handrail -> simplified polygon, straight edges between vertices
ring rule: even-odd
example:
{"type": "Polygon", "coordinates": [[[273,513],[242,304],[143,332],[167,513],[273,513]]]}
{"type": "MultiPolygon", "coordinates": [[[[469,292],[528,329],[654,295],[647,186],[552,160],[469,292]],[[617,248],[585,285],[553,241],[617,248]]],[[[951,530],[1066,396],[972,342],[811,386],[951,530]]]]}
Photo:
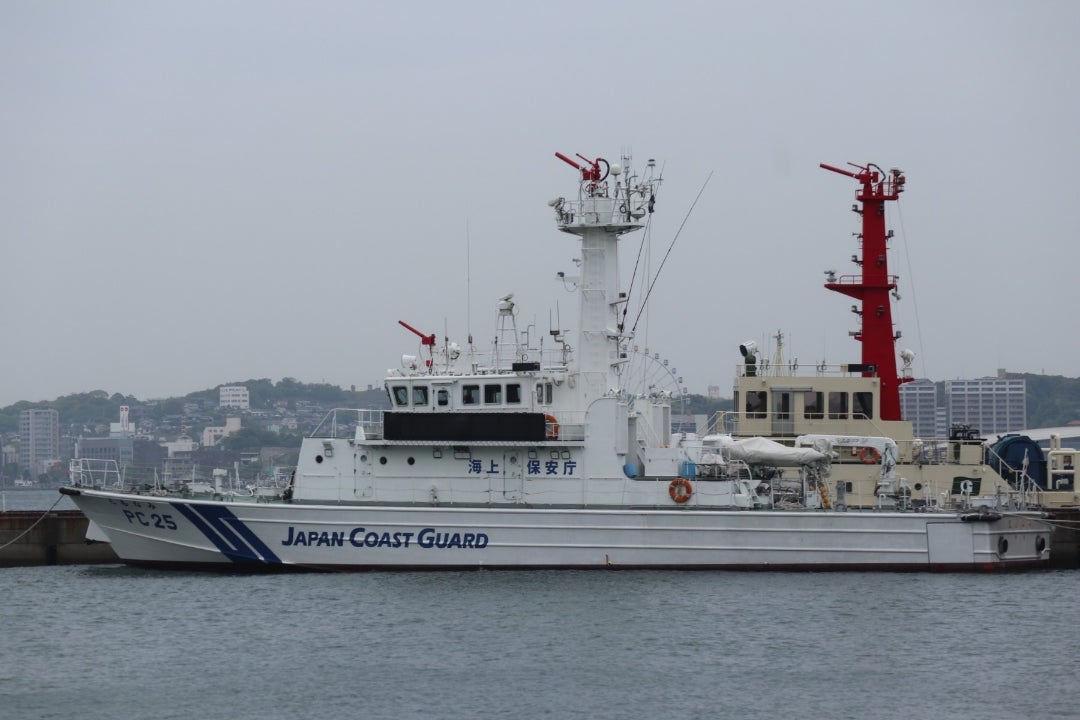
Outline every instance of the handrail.
{"type": "MultiPolygon", "coordinates": [[[[863,434],[888,437],[889,433],[878,424],[877,420],[864,414],[851,411],[843,413],[837,413],[826,410],[810,413],[804,409],[800,418],[796,418],[796,413],[792,411],[780,412],[773,410],[761,409],[763,410],[745,411],[742,419],[748,422],[766,422],[770,424],[780,420],[789,422],[799,420],[809,421],[820,420],[856,421],[869,423],[874,432],[863,434]]],[[[735,428],[740,420],[738,409],[729,411],[720,411],[716,414],[726,413],[725,422],[735,428]]],[[[927,439],[931,442],[935,439],[927,439]]]]}
{"type": "MultiPolygon", "coordinates": [[[[771,362],[767,358],[753,364],[742,363],[734,365],[736,377],[743,378],[749,377],[761,379],[791,377],[795,378],[802,377],[862,377],[867,374],[860,366],[853,363],[831,364],[826,363],[812,364],[803,364],[793,360],[778,365],[771,362]]],[[[871,372],[868,377],[877,377],[876,372],[871,372]]]]}
{"type": "MultiPolygon", "coordinates": [[[[830,285],[854,285],[863,284],[864,274],[847,274],[834,277],[830,277],[828,281],[830,285]]],[[[891,274],[885,277],[889,285],[894,286],[899,282],[899,276],[891,274]]]]}
{"type": "Polygon", "coordinates": [[[69,463],[69,477],[72,485],[90,487],[95,486],[106,487],[110,485],[117,487],[122,487],[124,483],[123,478],[118,462],[111,459],[83,458],[72,458],[69,463]]]}

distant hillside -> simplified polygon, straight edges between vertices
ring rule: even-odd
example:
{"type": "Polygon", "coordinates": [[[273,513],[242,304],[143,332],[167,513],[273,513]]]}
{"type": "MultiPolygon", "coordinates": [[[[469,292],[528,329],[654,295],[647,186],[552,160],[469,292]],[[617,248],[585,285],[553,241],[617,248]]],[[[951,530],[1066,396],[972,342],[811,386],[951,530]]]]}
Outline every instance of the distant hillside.
{"type": "Polygon", "coordinates": [[[1008,373],[1008,378],[1021,378],[1026,380],[1027,400],[1027,424],[1028,428],[1064,426],[1074,421],[1080,421],[1080,378],[1069,378],[1060,376],[1008,373]]]}
{"type": "MultiPolygon", "coordinates": [[[[35,402],[22,401],[0,409],[0,433],[17,433],[19,411],[31,408],[52,408],[58,410],[62,424],[100,425],[118,421],[121,406],[129,405],[134,416],[138,412],[155,418],[182,414],[186,403],[199,402],[216,408],[219,397],[218,387],[175,398],[141,400],[134,396],[117,393],[111,395],[101,390],[64,396],[48,402],[35,402]]],[[[384,390],[380,388],[368,391],[347,390],[326,383],[306,384],[291,378],[285,378],[275,383],[267,378],[224,383],[228,385],[243,385],[249,389],[251,410],[269,410],[282,402],[291,408],[298,401],[313,403],[326,407],[363,407],[376,408],[388,406],[384,390]]]]}

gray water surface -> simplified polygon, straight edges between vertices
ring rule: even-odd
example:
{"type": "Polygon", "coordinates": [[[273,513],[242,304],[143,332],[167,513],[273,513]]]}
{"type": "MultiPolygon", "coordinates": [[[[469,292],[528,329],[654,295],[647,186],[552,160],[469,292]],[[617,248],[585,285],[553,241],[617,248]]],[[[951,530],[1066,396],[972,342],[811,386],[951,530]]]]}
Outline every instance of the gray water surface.
{"type": "Polygon", "coordinates": [[[1070,718],[1079,715],[1076,674],[1078,572],[1061,571],[992,575],[587,571],[396,573],[340,575],[224,575],[136,570],[114,565],[0,569],[0,716],[6,718],[155,719],[254,718],[1070,718]]]}

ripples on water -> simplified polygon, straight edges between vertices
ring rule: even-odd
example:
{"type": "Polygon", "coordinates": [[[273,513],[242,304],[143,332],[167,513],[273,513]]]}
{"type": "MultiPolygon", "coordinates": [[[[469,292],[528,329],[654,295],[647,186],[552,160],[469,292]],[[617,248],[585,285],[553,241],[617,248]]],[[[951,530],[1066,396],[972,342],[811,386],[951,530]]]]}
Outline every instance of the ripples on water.
{"type": "Polygon", "coordinates": [[[23,490],[7,490],[0,490],[0,509],[12,511],[31,510],[73,510],[78,509],[69,497],[61,495],[57,490],[41,490],[37,489],[23,490]]]}
{"type": "Polygon", "coordinates": [[[1012,575],[816,574],[713,572],[501,572],[251,576],[143,571],[114,566],[0,569],[0,717],[67,720],[262,718],[846,718],[861,719],[1072,718],[1080,714],[1075,675],[1079,571],[1052,571],[1012,575]]]}
{"type": "Polygon", "coordinates": [[[1077,716],[1075,596],[1080,573],[1056,571],[1003,576],[677,572],[503,572],[256,576],[153,572],[109,566],[2,569],[3,626],[0,650],[0,707],[8,718],[334,718],[1061,718],[1077,716]]]}

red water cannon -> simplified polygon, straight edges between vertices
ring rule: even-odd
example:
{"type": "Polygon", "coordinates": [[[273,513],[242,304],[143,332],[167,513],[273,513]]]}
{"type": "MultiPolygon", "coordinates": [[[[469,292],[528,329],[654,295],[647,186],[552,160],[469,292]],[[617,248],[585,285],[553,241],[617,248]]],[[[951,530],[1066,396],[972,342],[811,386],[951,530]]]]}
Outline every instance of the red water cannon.
{"type": "Polygon", "coordinates": [[[602,182],[607,178],[610,171],[610,164],[604,159],[599,157],[594,160],[590,160],[579,153],[574,153],[588,166],[583,166],[576,161],[560,152],[555,152],[555,156],[580,171],[582,182],[597,183],[602,182]]]}
{"type": "Polygon", "coordinates": [[[434,346],[436,342],[436,338],[435,334],[426,335],[420,331],[400,319],[399,324],[413,333],[420,337],[422,345],[427,346],[434,346]]]}
{"type": "Polygon", "coordinates": [[[875,197],[886,200],[896,200],[900,194],[905,190],[906,178],[902,170],[893,167],[887,174],[876,165],[869,163],[863,166],[852,163],[847,163],[857,169],[858,173],[824,163],[818,163],[821,168],[853,178],[863,185],[863,191],[859,199],[875,197]]]}

